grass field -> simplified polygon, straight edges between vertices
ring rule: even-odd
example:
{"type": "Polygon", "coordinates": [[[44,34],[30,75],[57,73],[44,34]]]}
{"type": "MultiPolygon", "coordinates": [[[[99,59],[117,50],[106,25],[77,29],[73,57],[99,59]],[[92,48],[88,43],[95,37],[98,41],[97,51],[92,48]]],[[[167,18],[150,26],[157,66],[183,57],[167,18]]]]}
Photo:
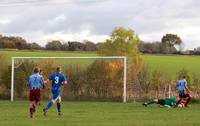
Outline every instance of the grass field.
{"type": "Polygon", "coordinates": [[[130,103],[121,103],[99,102],[63,102],[62,107],[64,115],[62,116],[58,116],[56,110],[55,106],[50,110],[47,117],[44,117],[42,111],[42,105],[37,110],[36,116],[33,118],[29,118],[28,107],[28,102],[24,101],[16,101],[12,103],[8,101],[0,101],[0,126],[200,126],[199,114],[200,116],[200,105],[194,104],[189,108],[159,108],[155,105],[147,107],[144,107],[137,103],[136,104],[130,103]]]}
{"type": "MultiPolygon", "coordinates": [[[[51,51],[39,51],[35,52],[25,51],[0,51],[0,54],[2,54],[6,56],[6,59],[9,64],[11,64],[11,57],[18,57],[22,56],[33,57],[46,57],[50,56],[55,57],[74,56],[97,56],[97,54],[96,53],[88,52],[69,52],[65,53],[67,52],[56,51],[58,52],[54,51],[55,52],[51,51]]],[[[87,66],[93,62],[95,60],[93,59],[84,59],[80,61],[79,59],[77,63],[77,59],[71,60],[71,59],[69,60],[53,60],[59,64],[57,65],[64,64],[72,64],[76,65],[77,64],[81,66],[82,67],[87,66]]]]}
{"type": "MultiPolygon", "coordinates": [[[[200,122],[199,118],[200,114],[200,104],[194,104],[189,108],[159,108],[155,105],[156,106],[143,107],[140,102],[135,104],[131,103],[102,102],[63,102],[62,107],[64,114],[62,117],[57,116],[56,110],[55,106],[50,110],[47,117],[42,116],[42,105],[37,110],[36,117],[32,118],[33,119],[29,118],[28,103],[27,101],[16,101],[12,103],[7,101],[0,100],[0,126],[200,126],[200,122]]],[[[150,70],[157,69],[162,70],[166,77],[171,78],[176,78],[176,74],[180,69],[184,68],[190,71],[190,73],[195,73],[200,75],[199,69],[200,69],[200,56],[174,56],[152,55],[143,55],[145,63],[149,64],[150,70]]],[[[96,56],[96,53],[70,52],[29,52],[23,51],[19,52],[13,51],[0,51],[0,54],[4,54],[9,64],[11,61],[11,57],[14,56],[96,56]]]]}
{"type": "MultiPolygon", "coordinates": [[[[189,71],[191,75],[194,73],[198,75],[200,75],[200,57],[198,56],[189,56],[165,55],[143,55],[144,62],[149,65],[149,66],[151,70],[158,69],[162,71],[166,78],[171,79],[176,79],[177,77],[177,72],[183,68],[189,71]]],[[[6,57],[8,62],[10,63],[11,61],[11,57],[14,56],[96,56],[98,55],[94,52],[95,53],[87,52],[47,52],[43,51],[39,52],[18,51],[0,51],[0,54],[4,54],[6,57]]],[[[71,64],[77,63],[83,66],[92,63],[90,62],[95,60],[82,60],[77,62],[77,60],[69,61],[65,60],[61,62],[73,63],[71,64]]]]}
{"type": "Polygon", "coordinates": [[[200,57],[198,56],[187,56],[169,55],[143,55],[145,63],[149,64],[149,68],[150,66],[151,70],[158,69],[162,71],[166,78],[173,79],[177,79],[177,72],[178,72],[182,69],[184,69],[188,70],[190,75],[195,74],[200,75],[200,57]]]}

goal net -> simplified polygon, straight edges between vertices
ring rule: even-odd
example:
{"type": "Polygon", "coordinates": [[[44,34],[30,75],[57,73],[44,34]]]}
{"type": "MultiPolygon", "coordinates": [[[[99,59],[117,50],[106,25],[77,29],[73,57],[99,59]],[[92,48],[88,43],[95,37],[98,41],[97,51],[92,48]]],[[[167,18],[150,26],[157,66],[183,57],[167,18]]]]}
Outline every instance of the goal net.
{"type": "MultiPolygon", "coordinates": [[[[42,73],[45,80],[47,79],[49,74],[53,73],[56,66],[61,66],[62,71],[67,77],[68,84],[63,87],[62,94],[62,99],[73,100],[106,100],[121,101],[126,102],[126,76],[127,70],[126,72],[127,58],[124,56],[103,56],[105,57],[97,56],[93,57],[88,57],[12,57],[11,80],[11,102],[15,99],[27,99],[29,90],[27,86],[28,78],[33,72],[34,67],[39,67],[42,69],[42,73]]],[[[51,92],[44,88],[41,93],[43,98],[50,98],[51,92]]]]}

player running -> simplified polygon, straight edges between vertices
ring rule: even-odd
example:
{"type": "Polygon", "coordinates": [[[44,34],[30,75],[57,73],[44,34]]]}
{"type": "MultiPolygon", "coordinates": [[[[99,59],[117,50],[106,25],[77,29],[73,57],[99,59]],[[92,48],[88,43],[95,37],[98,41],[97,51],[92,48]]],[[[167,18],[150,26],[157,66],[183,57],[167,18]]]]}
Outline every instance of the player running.
{"type": "Polygon", "coordinates": [[[62,115],[61,110],[61,87],[63,84],[67,84],[67,82],[65,76],[61,73],[61,69],[62,68],[58,67],[56,68],[56,72],[50,75],[49,76],[47,82],[48,86],[51,80],[52,84],[52,97],[51,99],[43,110],[44,112],[44,116],[46,116],[46,114],[50,107],[52,107],[52,106],[56,101],[57,103],[57,105],[58,115],[62,115]]]}
{"type": "Polygon", "coordinates": [[[37,66],[34,70],[34,74],[33,74],[29,77],[28,86],[30,90],[29,96],[30,104],[30,115],[31,119],[33,116],[34,111],[35,113],[35,108],[36,108],[40,101],[40,91],[43,86],[43,81],[42,77],[39,73],[40,70],[37,66]]]}
{"type": "Polygon", "coordinates": [[[147,106],[146,107],[151,104],[157,104],[161,107],[166,108],[164,107],[168,108],[172,107],[176,107],[177,103],[176,105],[177,102],[176,97],[171,97],[173,98],[158,99],[151,100],[147,102],[143,103],[143,106],[147,106]]]}
{"type": "Polygon", "coordinates": [[[185,104],[186,108],[191,99],[190,91],[187,86],[187,83],[186,78],[184,75],[181,80],[178,81],[177,87],[179,94],[179,101],[176,103],[179,104],[183,99],[187,99],[185,104]]]}

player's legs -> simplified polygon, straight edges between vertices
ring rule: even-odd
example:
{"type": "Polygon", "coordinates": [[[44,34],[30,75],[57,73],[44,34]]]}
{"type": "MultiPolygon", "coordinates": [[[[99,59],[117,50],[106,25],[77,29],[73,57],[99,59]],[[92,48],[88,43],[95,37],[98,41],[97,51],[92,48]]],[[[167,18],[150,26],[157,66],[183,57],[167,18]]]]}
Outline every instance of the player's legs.
{"type": "Polygon", "coordinates": [[[143,106],[147,106],[151,104],[157,104],[158,100],[159,99],[153,99],[155,100],[151,100],[147,102],[143,103],[143,106]]]}
{"type": "Polygon", "coordinates": [[[165,105],[165,100],[163,99],[153,99],[155,100],[151,100],[142,104],[145,106],[147,106],[153,104],[158,104],[162,106],[165,105]]]}
{"type": "Polygon", "coordinates": [[[61,97],[59,96],[58,95],[57,104],[58,115],[62,115],[61,110],[61,97]]]}
{"type": "Polygon", "coordinates": [[[30,101],[29,110],[31,119],[33,116],[34,111],[35,112],[33,107],[33,103],[35,102],[30,101]]]}
{"type": "Polygon", "coordinates": [[[29,94],[30,104],[30,109],[29,107],[30,113],[30,117],[33,117],[33,113],[35,112],[35,108],[36,108],[40,100],[40,90],[38,89],[36,90],[30,90],[30,96],[29,94]]]}
{"type": "Polygon", "coordinates": [[[34,101],[34,95],[33,90],[30,90],[29,94],[29,98],[30,104],[29,106],[30,116],[32,119],[34,111],[33,105],[34,101]]]}
{"type": "Polygon", "coordinates": [[[164,106],[165,104],[165,100],[163,99],[159,99],[157,103],[158,104],[161,106],[164,106]]]}
{"type": "Polygon", "coordinates": [[[47,111],[52,107],[55,102],[56,102],[60,95],[57,93],[53,93],[53,94],[51,99],[43,110],[44,112],[45,117],[47,112],[47,111]]]}
{"type": "Polygon", "coordinates": [[[181,103],[181,102],[185,96],[185,94],[184,90],[180,91],[179,92],[179,100],[177,101],[177,105],[181,103]]]}
{"type": "Polygon", "coordinates": [[[40,93],[40,89],[37,89],[35,92],[35,104],[34,102],[35,107],[39,105],[41,98],[40,93]]]}
{"type": "Polygon", "coordinates": [[[189,102],[190,104],[191,98],[190,94],[186,94],[185,96],[187,97],[185,98],[186,100],[185,106],[188,107],[189,102]]]}

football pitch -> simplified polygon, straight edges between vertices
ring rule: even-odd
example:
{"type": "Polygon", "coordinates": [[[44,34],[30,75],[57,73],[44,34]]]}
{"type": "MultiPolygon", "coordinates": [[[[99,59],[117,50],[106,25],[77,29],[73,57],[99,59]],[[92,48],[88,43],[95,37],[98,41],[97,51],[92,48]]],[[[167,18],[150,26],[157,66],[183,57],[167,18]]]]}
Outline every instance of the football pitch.
{"type": "MultiPolygon", "coordinates": [[[[144,107],[139,103],[128,103],[106,102],[63,102],[62,104],[63,116],[58,116],[56,110],[56,105],[53,106],[48,113],[47,117],[44,117],[42,111],[43,106],[42,105],[38,107],[34,118],[29,118],[29,113],[28,108],[29,106],[27,101],[14,101],[12,104],[10,101],[6,101],[0,100],[0,126],[200,126],[200,118],[199,120],[200,112],[200,104],[192,104],[190,108],[160,108],[155,105],[144,107]]],[[[42,102],[43,105],[47,102],[42,102]]]]}

